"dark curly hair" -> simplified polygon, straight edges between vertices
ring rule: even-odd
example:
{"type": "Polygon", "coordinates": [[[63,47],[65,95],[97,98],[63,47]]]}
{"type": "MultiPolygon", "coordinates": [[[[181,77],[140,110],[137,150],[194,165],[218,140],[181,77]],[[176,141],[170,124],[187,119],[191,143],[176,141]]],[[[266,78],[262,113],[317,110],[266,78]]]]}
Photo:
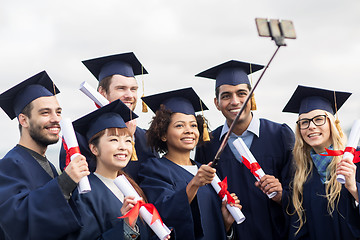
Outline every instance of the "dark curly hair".
{"type": "MultiPolygon", "coordinates": [[[[166,134],[168,127],[170,123],[173,112],[167,109],[165,109],[164,105],[161,105],[160,109],[156,111],[156,113],[151,122],[151,124],[146,134],[147,138],[147,144],[156,151],[160,153],[168,153],[167,143],[160,139],[166,134]]],[[[200,135],[199,136],[199,140],[198,145],[204,144],[203,137],[203,131],[204,117],[201,115],[196,115],[196,119],[200,135]]],[[[205,119],[206,125],[208,120],[205,119]]]]}

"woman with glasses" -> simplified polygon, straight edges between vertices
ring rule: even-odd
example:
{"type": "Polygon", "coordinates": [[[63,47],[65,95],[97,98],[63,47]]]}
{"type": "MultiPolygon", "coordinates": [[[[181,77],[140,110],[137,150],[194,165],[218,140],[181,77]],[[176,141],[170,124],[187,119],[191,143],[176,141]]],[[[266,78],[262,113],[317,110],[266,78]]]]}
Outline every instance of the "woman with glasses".
{"type": "Polygon", "coordinates": [[[332,91],[317,88],[298,86],[292,97],[284,108],[283,112],[299,113],[296,129],[296,138],[293,152],[294,162],[294,178],[291,184],[291,194],[290,199],[291,203],[287,210],[290,215],[290,228],[289,239],[358,239],[360,235],[359,191],[360,187],[359,181],[360,177],[359,171],[351,159],[342,159],[342,155],[338,156],[327,156],[326,149],[339,150],[345,150],[346,139],[337,120],[336,121],[334,115],[352,93],[332,91]],[[339,173],[345,176],[346,182],[344,186],[335,179],[339,173]]]}

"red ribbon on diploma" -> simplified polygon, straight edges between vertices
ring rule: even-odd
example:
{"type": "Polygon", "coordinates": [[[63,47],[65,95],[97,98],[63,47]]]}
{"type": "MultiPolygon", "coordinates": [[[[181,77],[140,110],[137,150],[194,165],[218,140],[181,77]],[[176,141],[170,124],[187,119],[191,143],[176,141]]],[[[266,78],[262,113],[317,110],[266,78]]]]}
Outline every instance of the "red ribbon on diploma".
{"type": "Polygon", "coordinates": [[[248,159],[247,159],[243,156],[242,155],[244,165],[248,168],[255,177],[260,178],[258,174],[255,172],[260,169],[261,169],[260,165],[256,162],[250,163],[248,159]]]}
{"type": "Polygon", "coordinates": [[[228,191],[227,188],[228,188],[227,181],[227,177],[225,177],[224,180],[218,183],[221,189],[218,194],[221,199],[223,199],[225,196],[226,194],[227,198],[227,202],[228,204],[233,203],[235,203],[235,201],[228,191]]]}
{"type": "Polygon", "coordinates": [[[101,108],[101,106],[99,106],[95,101],[94,103],[97,108],[101,108]]]}
{"type": "Polygon", "coordinates": [[[342,150],[332,150],[325,148],[327,154],[320,154],[318,155],[327,156],[338,156],[342,155],[346,152],[347,152],[351,153],[354,157],[353,162],[356,163],[360,162],[360,151],[356,151],[356,149],[352,147],[346,147],[344,151],[342,150]]]}
{"type": "Polygon", "coordinates": [[[151,224],[152,224],[157,220],[159,219],[162,225],[163,223],[163,222],[160,216],[160,215],[154,205],[150,203],[145,203],[144,201],[140,200],[137,203],[128,213],[121,217],[117,217],[120,218],[124,218],[128,217],[129,219],[129,224],[132,226],[137,217],[138,217],[140,208],[143,206],[152,214],[152,219],[151,224]]]}
{"type": "Polygon", "coordinates": [[[66,158],[64,170],[67,167],[71,160],[70,157],[76,153],[79,153],[80,155],[80,150],[79,146],[73,147],[69,149],[68,148],[66,143],[64,139],[65,138],[62,138],[62,142],[65,150],[66,152],[66,158]]]}

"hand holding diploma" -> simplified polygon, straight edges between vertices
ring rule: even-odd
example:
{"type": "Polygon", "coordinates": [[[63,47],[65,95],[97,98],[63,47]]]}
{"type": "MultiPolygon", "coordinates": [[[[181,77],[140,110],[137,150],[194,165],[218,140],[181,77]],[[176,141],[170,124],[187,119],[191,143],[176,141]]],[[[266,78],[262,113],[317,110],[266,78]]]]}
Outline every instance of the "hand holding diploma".
{"type": "MultiPolygon", "coordinates": [[[[360,137],[360,121],[359,119],[354,122],[354,123],[349,136],[347,145],[344,152],[343,159],[343,160],[347,158],[354,162],[359,162],[360,160],[359,152],[356,152],[357,145],[359,141],[360,137]]],[[[340,183],[345,184],[346,180],[345,176],[343,174],[339,174],[337,177],[337,179],[340,183]]]]}
{"type": "Polygon", "coordinates": [[[357,167],[356,166],[351,158],[343,158],[337,165],[336,173],[338,176],[341,175],[344,177],[345,181],[344,185],[345,187],[351,194],[357,202],[359,202],[359,198],[358,193],[356,178],[356,171],[357,167]]]}
{"type": "MultiPolygon", "coordinates": [[[[344,151],[342,150],[333,150],[325,149],[327,153],[328,154],[321,154],[319,155],[328,156],[338,156],[343,155],[343,160],[341,161],[344,161],[344,159],[349,159],[355,163],[360,162],[360,152],[356,150],[360,137],[360,119],[359,119],[354,122],[354,123],[350,132],[347,145],[344,151]]],[[[337,179],[340,183],[345,184],[345,176],[342,174],[338,174],[337,179]]]]}
{"type": "Polygon", "coordinates": [[[124,175],[121,175],[114,180],[115,185],[121,190],[125,197],[125,198],[129,196],[133,196],[135,201],[137,202],[135,206],[125,215],[120,218],[128,217],[130,226],[132,226],[136,220],[139,214],[161,240],[165,239],[169,239],[170,231],[168,227],[163,223],[155,207],[151,204],[145,204],[142,199],[135,190],[129,182],[124,175]]]}
{"type": "MultiPolygon", "coordinates": [[[[260,166],[256,160],[241,138],[237,138],[233,143],[235,147],[240,154],[242,156],[244,165],[248,168],[257,180],[258,181],[260,181],[265,175],[265,173],[260,166]]],[[[268,191],[267,195],[270,199],[276,196],[278,192],[273,192],[271,191],[275,189],[270,189],[270,185],[267,189],[268,191]]]]}
{"type": "Polygon", "coordinates": [[[66,169],[67,174],[76,182],[79,181],[76,179],[80,178],[80,181],[78,183],[78,189],[80,194],[92,191],[90,185],[87,175],[89,175],[89,171],[87,165],[86,159],[80,154],[80,150],[78,144],[73,127],[73,126],[69,118],[65,118],[61,120],[60,124],[64,139],[66,144],[65,143],[66,148],[67,156],[70,156],[70,162],[66,169]]]}
{"type": "MultiPolygon", "coordinates": [[[[135,200],[135,196],[126,196],[124,199],[122,208],[120,210],[122,215],[124,216],[137,204],[137,200],[135,200]]],[[[135,218],[136,219],[132,219],[126,218],[125,220],[130,227],[135,228],[136,223],[138,216],[134,216],[135,218]]]]}
{"type": "Polygon", "coordinates": [[[276,194],[271,199],[276,202],[280,204],[281,203],[282,193],[282,186],[279,180],[273,176],[271,175],[264,175],[259,181],[255,182],[255,186],[262,190],[263,192],[269,196],[271,193],[275,192],[276,194]]]}
{"type": "MultiPolygon", "coordinates": [[[[215,176],[211,183],[212,186],[221,199],[222,201],[226,203],[226,208],[233,218],[237,224],[241,223],[245,220],[245,216],[243,214],[240,209],[241,206],[239,204],[240,202],[235,194],[230,194],[227,190],[227,178],[225,178],[222,182],[216,174],[215,176]]],[[[223,217],[226,218],[226,214],[223,210],[223,217]]],[[[223,220],[226,222],[226,219],[223,220]]]]}

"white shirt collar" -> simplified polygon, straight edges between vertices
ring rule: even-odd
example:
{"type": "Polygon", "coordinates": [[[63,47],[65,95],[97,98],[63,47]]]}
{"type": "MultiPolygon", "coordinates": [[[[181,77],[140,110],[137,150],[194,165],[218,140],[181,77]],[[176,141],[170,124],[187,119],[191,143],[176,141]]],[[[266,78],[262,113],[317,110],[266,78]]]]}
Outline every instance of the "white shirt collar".
{"type": "Polygon", "coordinates": [[[94,175],[100,179],[113,194],[123,203],[124,197],[123,193],[120,190],[115,184],[113,179],[110,179],[103,176],[95,172],[94,171],[94,175]]]}
{"type": "MultiPolygon", "coordinates": [[[[252,133],[258,137],[259,137],[260,125],[260,120],[256,115],[252,113],[252,119],[247,129],[243,132],[242,136],[246,135],[250,133],[252,133]]],[[[229,128],[229,127],[226,121],[222,128],[222,130],[220,136],[219,140],[220,139],[228,132],[229,128]]],[[[230,134],[234,134],[234,135],[236,134],[232,133],[230,134]]]]}

